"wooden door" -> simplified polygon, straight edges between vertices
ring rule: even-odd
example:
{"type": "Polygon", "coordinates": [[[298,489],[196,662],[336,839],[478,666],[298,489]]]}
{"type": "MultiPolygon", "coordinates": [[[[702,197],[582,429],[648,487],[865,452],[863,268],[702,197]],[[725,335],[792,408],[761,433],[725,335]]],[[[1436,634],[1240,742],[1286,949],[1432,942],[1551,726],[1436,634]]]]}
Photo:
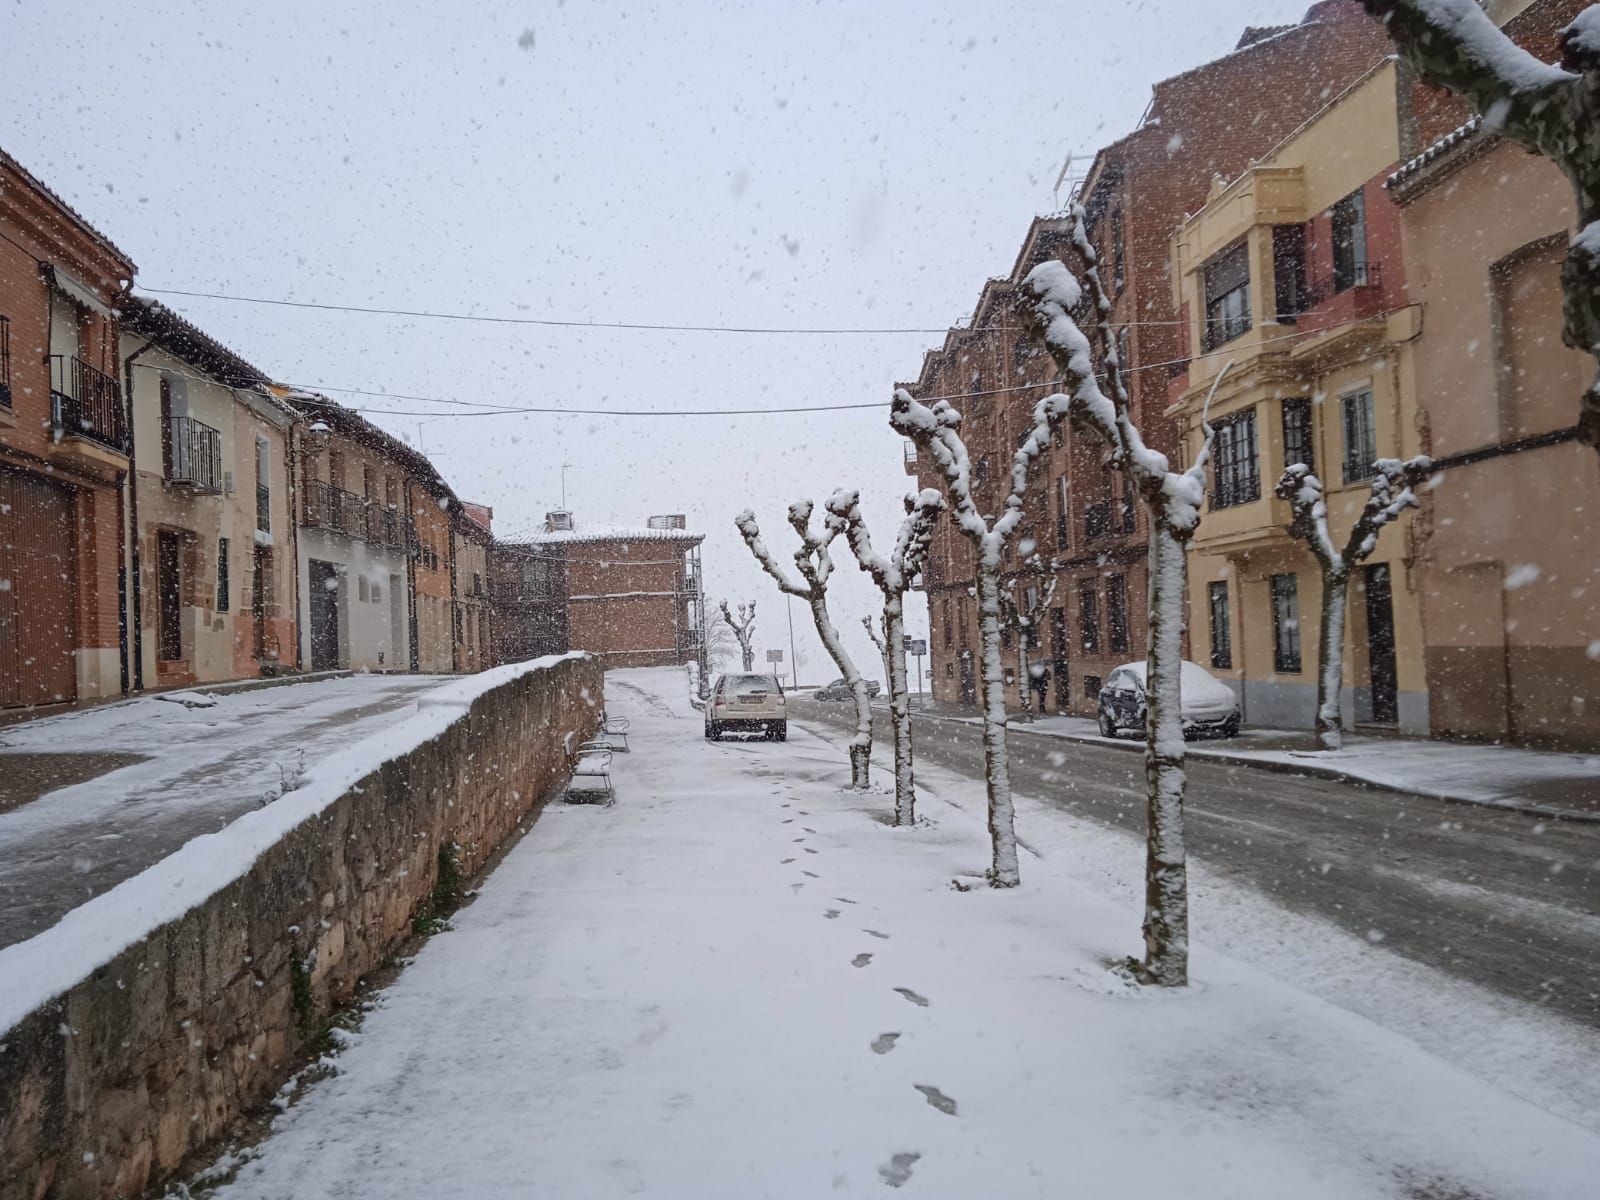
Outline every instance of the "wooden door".
{"type": "Polygon", "coordinates": [[[0,707],[27,706],[71,701],[75,698],[76,584],[71,493],[47,481],[19,472],[0,469],[0,707]]]}
{"type": "Polygon", "coordinates": [[[182,582],[181,578],[182,546],[180,535],[169,531],[158,531],[157,540],[158,625],[158,659],[165,661],[177,661],[183,659],[181,626],[182,606],[182,582]]]}
{"type": "Polygon", "coordinates": [[[308,601],[312,669],[318,671],[336,669],[339,665],[339,627],[338,604],[339,580],[334,563],[308,559],[307,597],[308,601]]]}

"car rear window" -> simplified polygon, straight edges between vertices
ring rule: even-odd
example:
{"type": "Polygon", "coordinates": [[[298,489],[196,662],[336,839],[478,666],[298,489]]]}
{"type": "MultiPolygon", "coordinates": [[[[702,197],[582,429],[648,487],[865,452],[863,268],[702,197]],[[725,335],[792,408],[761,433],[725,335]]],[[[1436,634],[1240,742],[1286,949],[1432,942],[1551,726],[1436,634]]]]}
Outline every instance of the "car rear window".
{"type": "Polygon", "coordinates": [[[724,691],[742,694],[757,692],[781,692],[781,687],[774,675],[729,675],[723,682],[724,691]]]}

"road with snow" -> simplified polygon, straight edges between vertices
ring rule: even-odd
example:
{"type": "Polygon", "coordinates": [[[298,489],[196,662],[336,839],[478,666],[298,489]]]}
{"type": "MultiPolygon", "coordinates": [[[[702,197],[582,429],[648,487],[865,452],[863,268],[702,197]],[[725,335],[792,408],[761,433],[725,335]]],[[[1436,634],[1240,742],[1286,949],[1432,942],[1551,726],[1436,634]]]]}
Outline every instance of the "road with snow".
{"type": "Polygon", "coordinates": [[[413,707],[418,694],[444,682],[441,677],[406,675],[359,675],[217,694],[211,707],[191,708],[152,696],[14,725],[0,732],[0,773],[10,756],[48,774],[52,759],[59,757],[61,786],[0,815],[0,946],[11,945],[47,928],[68,911],[150,865],[198,834],[214,831],[282,789],[303,763],[364,736],[413,707]],[[146,756],[130,765],[117,765],[131,756],[146,756]],[[114,768],[85,779],[90,770],[114,768]]]}
{"type": "MultiPolygon", "coordinates": [[[[1334,922],[1354,934],[1375,939],[1415,960],[1600,1029],[1600,825],[1544,820],[1509,811],[1409,796],[1325,780],[1197,761],[1190,763],[1188,839],[1193,855],[1219,873],[1259,889],[1279,905],[1334,922]]],[[[1020,792],[1120,830],[1144,830],[1142,757],[1130,752],[1014,731],[1010,741],[1013,786],[1020,792]]],[[[982,777],[980,730],[971,724],[919,716],[914,732],[917,755],[977,780],[982,777]]],[[[790,712],[828,728],[854,728],[850,706],[795,699],[790,712]]],[[[875,713],[875,736],[891,737],[886,713],[875,713]]],[[[1194,925],[1203,938],[1206,916],[1201,911],[1194,925]]]]}
{"type": "Polygon", "coordinates": [[[1472,1196],[1562,1200],[1589,1192],[1600,1153],[1600,1040],[1536,1010],[1509,1014],[1477,992],[1325,925],[1317,939],[1246,889],[1201,878],[1198,900],[1216,939],[1195,945],[1195,988],[1156,995],[1113,976],[1106,963],[1137,948],[1139,865],[1127,836],[1023,799],[1018,819],[1032,835],[1021,889],[996,893],[973,879],[988,858],[981,803],[969,782],[930,766],[920,829],[887,828],[888,795],[841,792],[847,770],[841,746],[798,726],[787,744],[704,741],[676,669],[611,673],[607,710],[633,718],[633,753],[617,756],[615,807],[549,807],[441,934],[429,940],[375,1001],[325,1077],[300,1088],[264,1142],[229,1160],[231,1181],[192,1193],[224,1200],[476,1200],[497,1196],[814,1200],[820,1196],[1187,1197],[1191,1200],[1417,1200],[1472,1196]]]}

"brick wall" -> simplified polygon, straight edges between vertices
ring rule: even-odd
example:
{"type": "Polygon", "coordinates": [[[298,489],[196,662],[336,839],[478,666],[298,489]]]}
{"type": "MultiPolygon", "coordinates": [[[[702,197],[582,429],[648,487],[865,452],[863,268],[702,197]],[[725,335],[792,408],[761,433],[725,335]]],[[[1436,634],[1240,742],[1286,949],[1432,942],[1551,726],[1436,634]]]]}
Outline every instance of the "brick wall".
{"type": "Polygon", "coordinates": [[[244,1114],[267,1100],[297,1065],[311,1031],[409,936],[412,917],[434,886],[441,847],[458,842],[463,870],[477,871],[564,775],[566,746],[593,733],[597,709],[586,697],[603,695],[603,670],[594,658],[573,658],[493,682],[436,736],[397,754],[263,852],[249,872],[149,935],[5,1032],[0,1066],[0,1200],[106,1198],[136,1195],[169,1176],[186,1156],[230,1134],[244,1114]]]}

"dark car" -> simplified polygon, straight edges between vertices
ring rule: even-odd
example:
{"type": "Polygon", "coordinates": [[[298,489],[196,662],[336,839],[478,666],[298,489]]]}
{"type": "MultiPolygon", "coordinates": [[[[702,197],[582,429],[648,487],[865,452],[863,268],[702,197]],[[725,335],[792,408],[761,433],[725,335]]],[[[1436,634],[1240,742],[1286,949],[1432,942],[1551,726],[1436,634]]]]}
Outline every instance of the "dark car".
{"type": "MultiPolygon", "coordinates": [[[[1235,737],[1239,731],[1241,716],[1237,699],[1231,690],[1195,663],[1183,661],[1181,672],[1181,718],[1185,737],[1208,736],[1235,737]]],[[[1136,662],[1119,666],[1109,675],[1099,694],[1098,728],[1104,737],[1116,737],[1125,732],[1143,733],[1146,719],[1145,662],[1136,662]]]]}
{"type": "MultiPolygon", "coordinates": [[[[814,699],[825,701],[845,701],[853,699],[853,691],[843,678],[839,678],[826,685],[817,689],[814,695],[814,699]]],[[[869,697],[878,697],[882,687],[876,680],[866,680],[869,697]]]]}

